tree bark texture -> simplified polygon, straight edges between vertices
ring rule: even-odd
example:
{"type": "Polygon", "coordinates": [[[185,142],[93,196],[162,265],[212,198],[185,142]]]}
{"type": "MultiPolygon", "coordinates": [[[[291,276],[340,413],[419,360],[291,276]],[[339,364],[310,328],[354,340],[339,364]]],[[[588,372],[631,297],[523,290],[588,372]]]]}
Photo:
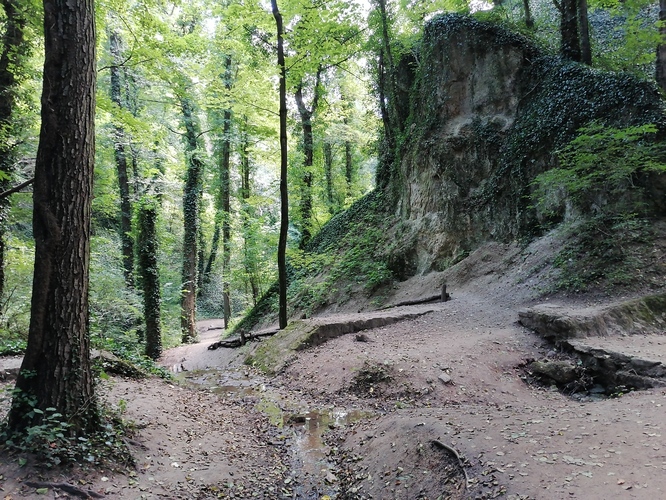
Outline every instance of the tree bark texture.
{"type": "Polygon", "coordinates": [[[578,0],[578,11],[580,35],[581,62],[588,65],[592,66],[591,44],[589,31],[588,8],[587,0],[578,0]]]}
{"type": "MultiPolygon", "coordinates": [[[[12,120],[16,103],[16,91],[19,85],[17,74],[25,64],[30,48],[30,44],[25,42],[25,33],[27,21],[22,11],[19,7],[20,0],[1,0],[0,4],[3,8],[5,17],[0,58],[0,136],[4,138],[0,143],[0,170],[7,174],[11,174],[14,170],[16,158],[15,147],[10,138],[14,136],[13,131],[14,126],[12,120]]],[[[9,207],[9,199],[5,197],[0,200],[0,297],[3,297],[5,278],[5,242],[6,220],[9,207]]],[[[11,178],[0,181],[0,191],[5,191],[10,187],[11,178]]]]}
{"type": "Polygon", "coordinates": [[[41,421],[42,414],[29,415],[33,404],[38,409],[55,408],[70,425],[72,435],[83,435],[98,426],[97,411],[90,360],[88,300],[89,284],[90,228],[95,139],[94,128],[96,68],[94,9],[92,0],[44,0],[45,61],[44,66],[40,139],[37,153],[34,192],[33,230],[35,239],[35,262],[28,344],[16,385],[19,392],[13,401],[9,416],[9,429],[20,431],[41,421]],[[34,396],[34,404],[27,400],[34,396]]]}
{"type": "MultiPolygon", "coordinates": [[[[126,147],[129,142],[124,129],[121,125],[115,124],[114,129],[114,152],[120,199],[120,231],[123,269],[125,280],[128,286],[133,287],[134,283],[133,271],[134,263],[134,244],[132,236],[132,218],[130,196],[130,187],[128,175],[128,165],[126,147]]],[[[119,65],[122,61],[121,54],[121,41],[119,35],[113,30],[109,35],[109,43],[113,64],[110,69],[110,98],[119,109],[125,109],[121,95],[121,71],[119,65]]]]}
{"type": "Polygon", "coordinates": [[[657,47],[656,62],[656,73],[655,75],[657,83],[662,90],[662,91],[666,92],[666,0],[659,0],[659,19],[660,23],[659,26],[660,42],[657,47]]]}
{"type": "Polygon", "coordinates": [[[144,318],[146,326],[145,337],[146,341],[145,348],[145,354],[152,359],[157,360],[162,355],[161,326],[161,291],[157,255],[158,247],[156,226],[157,216],[157,202],[149,199],[140,204],[138,216],[139,231],[138,240],[138,265],[143,294],[144,318]]]}
{"type": "Polygon", "coordinates": [[[231,189],[230,170],[230,162],[231,142],[230,138],[231,130],[231,110],[225,110],[224,115],[224,133],[225,137],[224,142],[222,162],[220,170],[220,185],[222,220],[222,246],[223,254],[222,258],[223,264],[223,294],[224,326],[227,330],[231,316],[230,289],[231,271],[231,216],[230,193],[231,189]]]}
{"type": "Polygon", "coordinates": [[[289,219],[288,206],[287,172],[288,160],[287,127],[286,82],[286,69],[284,53],[283,26],[283,20],[277,4],[277,0],[271,0],[272,12],[276,23],[277,41],[277,62],[279,70],[279,107],[280,129],[280,184],[281,220],[278,247],[278,272],[279,294],[279,328],[284,329],[287,325],[287,289],[286,248],[289,219]]]}
{"type": "MultiPolygon", "coordinates": [[[[205,243],[203,231],[200,229],[198,233],[198,241],[197,270],[197,297],[201,296],[201,292],[203,288],[203,280],[205,269],[205,243]]],[[[200,199],[199,206],[201,210],[203,207],[202,201],[200,199]]],[[[201,221],[202,214],[199,214],[199,220],[201,221]]]]}
{"type": "Polygon", "coordinates": [[[196,298],[197,294],[198,250],[200,223],[200,207],[202,183],[204,165],[200,155],[198,142],[200,134],[199,126],[194,115],[192,103],[188,97],[181,97],[181,108],[186,132],[185,137],[186,143],[187,169],[183,197],[183,213],[184,223],[181,309],[181,322],[182,342],[187,343],[195,341],[197,337],[196,330],[196,298]]]}
{"type": "Polygon", "coordinates": [[[560,25],[561,39],[561,54],[563,58],[573,61],[581,62],[581,54],[578,21],[578,0],[562,0],[560,4],[561,8],[561,21],[560,25]]]}

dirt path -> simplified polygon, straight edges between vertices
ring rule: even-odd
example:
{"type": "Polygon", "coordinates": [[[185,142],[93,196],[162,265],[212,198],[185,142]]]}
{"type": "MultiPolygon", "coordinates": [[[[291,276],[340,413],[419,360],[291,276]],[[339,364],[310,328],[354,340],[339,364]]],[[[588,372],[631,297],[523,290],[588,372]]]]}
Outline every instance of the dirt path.
{"type": "MultiPolygon", "coordinates": [[[[452,289],[453,301],[427,306],[433,311],[417,318],[365,331],[360,341],[354,334],[340,336],[314,348],[304,350],[276,377],[268,379],[241,363],[250,348],[207,350],[207,346],[219,338],[219,320],[198,323],[201,342],[169,350],[161,362],[177,372],[177,381],[112,379],[101,384],[105,399],[138,427],[132,447],[137,467],[110,471],[93,465],[53,471],[30,464],[21,468],[11,456],[0,459],[0,485],[4,498],[43,498],[24,482],[37,479],[64,481],[116,498],[244,498],[435,499],[443,492],[451,498],[578,499],[666,498],[666,441],[664,437],[666,393],[662,388],[630,393],[614,399],[586,398],[577,401],[555,390],[526,384],[520,365],[531,359],[557,355],[544,341],[517,324],[517,309],[532,300],[528,294],[507,294],[513,287],[500,283],[488,288],[488,277],[479,288],[452,289]],[[467,481],[453,450],[460,455],[467,481]]],[[[316,319],[320,322],[338,322],[358,315],[348,313],[316,319]]]]}
{"type": "MultiPolygon", "coordinates": [[[[425,318],[367,332],[370,343],[353,342],[353,337],[341,337],[301,355],[282,377],[290,388],[316,398],[329,398],[338,404],[375,405],[387,413],[358,427],[356,436],[342,445],[348,453],[366,454],[359,465],[376,471],[373,479],[357,480],[357,490],[399,498],[418,498],[405,491],[400,494],[376,478],[393,477],[401,465],[400,454],[368,454],[367,444],[361,445],[365,435],[372,443],[381,440],[399,440],[405,432],[398,428],[392,435],[378,435],[376,431],[387,420],[407,419],[414,426],[424,423],[430,428],[429,438],[446,442],[455,448],[467,459],[473,486],[470,491],[492,496],[501,493],[511,498],[557,499],[564,498],[596,499],[609,498],[666,498],[666,441],[662,435],[665,419],[666,394],[662,389],[631,393],[616,399],[583,402],[574,400],[556,391],[527,385],[516,367],[526,359],[545,356],[550,348],[533,335],[511,321],[512,314],[494,308],[476,296],[460,296],[425,318]],[[345,392],[358,366],[366,363],[392,367],[394,394],[356,399],[345,392]],[[444,383],[438,378],[444,372],[450,377],[451,383],[444,383]]],[[[424,480],[415,476],[411,482],[401,481],[404,488],[418,487],[424,480]]],[[[416,447],[419,443],[402,442],[395,447],[416,447]]]]}

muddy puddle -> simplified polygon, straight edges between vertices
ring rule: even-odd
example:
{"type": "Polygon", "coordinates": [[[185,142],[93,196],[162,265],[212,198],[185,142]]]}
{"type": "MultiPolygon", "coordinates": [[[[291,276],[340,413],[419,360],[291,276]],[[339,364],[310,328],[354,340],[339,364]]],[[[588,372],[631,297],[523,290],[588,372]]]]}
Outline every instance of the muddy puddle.
{"type": "Polygon", "coordinates": [[[267,415],[271,423],[279,429],[280,437],[290,450],[292,469],[285,483],[293,492],[293,498],[302,499],[319,499],[327,496],[333,499],[337,497],[337,486],[336,467],[328,458],[329,449],[324,440],[324,434],[331,429],[346,427],[360,420],[372,416],[372,412],[342,408],[308,408],[303,402],[290,400],[269,385],[267,379],[244,372],[208,370],[198,370],[179,373],[174,377],[183,385],[193,388],[206,390],[226,398],[237,398],[254,405],[255,409],[267,415]]]}
{"type": "Polygon", "coordinates": [[[292,464],[295,482],[294,491],[296,498],[309,499],[319,499],[327,495],[332,498],[336,498],[337,486],[336,468],[328,459],[328,448],[323,441],[323,434],[330,429],[345,427],[359,420],[369,417],[371,413],[358,410],[333,409],[309,411],[305,413],[287,414],[283,416],[283,426],[291,428],[292,435],[289,441],[292,449],[292,464]]]}

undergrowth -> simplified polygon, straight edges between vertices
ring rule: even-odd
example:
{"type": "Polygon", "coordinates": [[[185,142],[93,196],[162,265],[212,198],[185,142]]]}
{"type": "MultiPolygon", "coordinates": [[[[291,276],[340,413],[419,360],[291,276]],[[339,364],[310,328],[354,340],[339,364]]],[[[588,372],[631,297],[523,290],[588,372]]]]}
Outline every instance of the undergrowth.
{"type": "Polygon", "coordinates": [[[622,214],[620,215],[602,215],[583,220],[569,228],[570,240],[558,254],[553,263],[559,271],[559,275],[554,285],[555,291],[587,292],[592,288],[607,289],[614,287],[626,287],[640,285],[637,279],[637,270],[642,267],[639,253],[635,252],[636,248],[645,247],[653,238],[650,222],[633,214],[622,214]]]}
{"type": "MultiPolygon", "coordinates": [[[[20,465],[25,465],[30,457],[41,466],[52,468],[60,465],[76,463],[94,465],[113,463],[131,466],[135,463],[126,443],[127,436],[133,434],[133,425],[121,417],[126,405],[122,404],[115,408],[102,407],[99,414],[100,422],[98,430],[85,436],[75,436],[71,431],[71,426],[55,408],[38,409],[30,398],[25,399],[32,408],[27,419],[41,414],[41,420],[39,424],[28,427],[24,432],[16,434],[10,432],[5,421],[0,427],[0,450],[16,453],[20,465]]],[[[0,400],[25,397],[21,395],[20,390],[7,388],[0,396],[0,400]]]]}
{"type": "Polygon", "coordinates": [[[651,174],[663,175],[666,171],[666,149],[659,139],[659,129],[652,124],[619,128],[609,127],[594,122],[578,130],[578,136],[557,152],[560,165],[537,176],[534,182],[533,201],[545,220],[563,218],[567,202],[574,213],[584,214],[570,229],[569,242],[559,253],[552,264],[561,271],[554,287],[558,290],[582,292],[592,287],[603,289],[641,285],[637,275],[644,266],[640,249],[646,249],[655,237],[648,216],[655,212],[647,188],[651,174]]]}
{"type": "MultiPolygon", "coordinates": [[[[294,310],[301,310],[308,314],[333,301],[341,303],[360,291],[369,297],[394,279],[394,273],[391,269],[386,230],[394,223],[393,216],[386,210],[387,202],[382,190],[375,190],[356,202],[348,209],[332,218],[313,238],[304,250],[290,249],[288,253],[287,275],[289,284],[288,293],[289,314],[293,315],[294,310]]],[[[278,304],[278,284],[274,283],[253,309],[235,326],[235,332],[241,329],[248,331],[261,320],[276,315],[278,304]]]]}
{"type": "Polygon", "coordinates": [[[367,197],[363,204],[343,221],[332,219],[331,228],[326,228],[322,231],[323,235],[306,251],[292,251],[289,256],[290,264],[294,270],[294,277],[291,281],[288,292],[292,306],[298,309],[302,309],[309,313],[333,301],[342,302],[350,298],[352,293],[360,291],[369,297],[379,289],[392,282],[395,277],[390,267],[388,254],[384,251],[387,229],[392,219],[385,211],[381,197],[376,194],[367,197]]]}

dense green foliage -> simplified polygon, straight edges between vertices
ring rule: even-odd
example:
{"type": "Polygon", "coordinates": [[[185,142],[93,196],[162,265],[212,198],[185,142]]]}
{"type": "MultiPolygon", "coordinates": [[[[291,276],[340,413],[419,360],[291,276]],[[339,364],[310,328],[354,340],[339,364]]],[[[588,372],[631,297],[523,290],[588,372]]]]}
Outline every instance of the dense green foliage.
{"type": "Polygon", "coordinates": [[[645,190],[651,173],[661,174],[666,173],[666,145],[657,139],[657,127],[653,124],[618,129],[594,123],[579,129],[579,135],[565,146],[558,154],[560,166],[549,170],[537,176],[535,181],[539,188],[533,195],[540,209],[548,212],[551,195],[554,191],[563,190],[563,195],[574,203],[582,213],[594,212],[611,216],[646,212],[648,200],[645,190]]]}

